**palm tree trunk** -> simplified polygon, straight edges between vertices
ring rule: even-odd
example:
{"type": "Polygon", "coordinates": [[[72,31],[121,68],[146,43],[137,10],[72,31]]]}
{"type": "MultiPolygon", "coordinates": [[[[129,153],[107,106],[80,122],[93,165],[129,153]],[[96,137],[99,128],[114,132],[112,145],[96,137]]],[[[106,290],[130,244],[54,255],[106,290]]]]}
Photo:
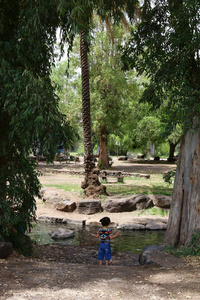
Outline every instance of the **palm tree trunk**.
{"type": "Polygon", "coordinates": [[[82,83],[82,109],[83,123],[84,145],[84,149],[85,153],[84,158],[85,178],[81,185],[87,197],[96,197],[101,194],[106,194],[106,188],[99,181],[98,177],[99,173],[99,169],[95,168],[95,165],[93,157],[92,137],[91,130],[90,104],[90,98],[89,75],[88,51],[87,43],[84,41],[84,31],[81,31],[80,40],[81,67],[82,83]]]}

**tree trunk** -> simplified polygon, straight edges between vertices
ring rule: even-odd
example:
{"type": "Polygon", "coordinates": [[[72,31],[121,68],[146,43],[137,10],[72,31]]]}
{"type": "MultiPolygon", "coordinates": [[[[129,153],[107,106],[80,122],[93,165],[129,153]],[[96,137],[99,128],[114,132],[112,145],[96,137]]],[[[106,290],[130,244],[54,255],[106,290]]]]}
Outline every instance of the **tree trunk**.
{"type": "Polygon", "coordinates": [[[169,141],[170,148],[169,153],[168,161],[171,162],[175,161],[174,160],[174,155],[175,149],[178,143],[179,142],[175,143],[169,141]]]}
{"type": "Polygon", "coordinates": [[[154,142],[150,142],[149,149],[149,155],[153,157],[155,156],[155,143],[154,142]]]}
{"type": "Polygon", "coordinates": [[[84,40],[84,31],[82,31],[80,37],[80,44],[81,64],[82,86],[82,109],[83,123],[84,145],[84,149],[85,153],[84,158],[85,178],[81,185],[87,197],[96,197],[100,194],[106,194],[106,188],[100,183],[98,178],[99,170],[95,166],[93,155],[92,139],[91,130],[90,104],[90,98],[89,75],[88,51],[88,49],[86,44],[84,40]]]}
{"type": "Polygon", "coordinates": [[[99,164],[98,162],[99,167],[104,168],[102,169],[107,168],[109,167],[109,159],[107,151],[107,134],[106,129],[105,127],[101,127],[100,132],[100,147],[99,160],[99,164]]]}
{"type": "MultiPolygon", "coordinates": [[[[2,204],[3,201],[6,201],[6,156],[0,156],[0,203],[2,204]]],[[[1,204],[0,206],[1,208],[1,204]]]]}
{"type": "Polygon", "coordinates": [[[198,131],[194,132],[189,131],[182,137],[175,180],[174,185],[172,200],[169,219],[168,226],[165,237],[165,243],[174,246],[187,245],[190,241],[195,229],[200,230],[200,160],[200,128],[198,131]]]}

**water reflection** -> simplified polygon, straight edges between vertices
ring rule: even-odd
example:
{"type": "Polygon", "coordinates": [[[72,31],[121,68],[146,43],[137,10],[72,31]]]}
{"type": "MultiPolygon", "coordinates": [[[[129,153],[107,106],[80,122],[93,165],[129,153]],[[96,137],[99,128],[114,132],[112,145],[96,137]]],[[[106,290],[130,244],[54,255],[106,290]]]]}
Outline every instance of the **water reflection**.
{"type": "MultiPolygon", "coordinates": [[[[44,223],[38,223],[34,227],[29,235],[32,239],[36,241],[40,244],[50,244],[55,243],[67,245],[89,246],[93,246],[98,244],[98,239],[91,237],[90,232],[96,233],[98,229],[97,227],[84,227],[73,225],[54,224],[44,223]],[[68,229],[73,230],[75,234],[74,238],[63,240],[53,240],[50,235],[50,233],[59,228],[64,228],[68,229]]],[[[155,244],[162,244],[165,234],[165,230],[156,230],[152,231],[146,230],[122,230],[117,238],[113,240],[111,246],[114,251],[119,252],[130,251],[134,253],[141,253],[141,251],[145,246],[155,244]]],[[[115,232],[115,229],[112,230],[115,232]]]]}

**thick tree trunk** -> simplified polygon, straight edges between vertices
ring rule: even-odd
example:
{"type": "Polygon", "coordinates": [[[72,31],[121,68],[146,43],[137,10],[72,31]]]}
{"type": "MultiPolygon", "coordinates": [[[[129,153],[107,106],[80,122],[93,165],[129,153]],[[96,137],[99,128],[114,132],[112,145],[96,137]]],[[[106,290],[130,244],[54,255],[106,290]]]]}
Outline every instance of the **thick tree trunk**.
{"type": "Polygon", "coordinates": [[[89,75],[88,51],[86,44],[84,40],[84,31],[81,32],[80,41],[81,67],[82,81],[82,109],[83,123],[84,145],[84,149],[85,153],[84,160],[85,174],[85,178],[81,185],[87,197],[96,197],[100,194],[106,194],[106,187],[101,184],[98,179],[99,171],[95,166],[93,155],[92,139],[91,130],[90,104],[90,98],[89,75]]]}
{"type": "Polygon", "coordinates": [[[107,151],[107,133],[105,127],[101,127],[100,132],[100,145],[99,162],[99,167],[104,168],[102,169],[107,168],[109,167],[109,157],[107,151]]]}
{"type": "Polygon", "coordinates": [[[195,229],[200,231],[200,161],[200,128],[196,133],[188,132],[182,137],[177,168],[174,185],[172,200],[169,219],[168,226],[165,237],[165,243],[172,246],[187,245],[190,241],[195,229]]]}

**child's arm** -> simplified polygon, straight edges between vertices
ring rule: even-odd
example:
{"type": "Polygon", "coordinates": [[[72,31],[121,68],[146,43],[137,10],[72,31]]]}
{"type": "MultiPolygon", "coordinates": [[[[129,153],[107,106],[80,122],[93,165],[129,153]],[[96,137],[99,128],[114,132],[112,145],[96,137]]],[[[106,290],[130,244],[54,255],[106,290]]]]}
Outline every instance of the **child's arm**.
{"type": "Polygon", "coordinates": [[[117,231],[113,236],[111,233],[110,238],[111,239],[113,239],[119,236],[120,232],[121,231],[117,231]]]}
{"type": "Polygon", "coordinates": [[[91,233],[91,237],[92,236],[96,238],[100,237],[99,236],[99,233],[95,234],[91,233]]]}

